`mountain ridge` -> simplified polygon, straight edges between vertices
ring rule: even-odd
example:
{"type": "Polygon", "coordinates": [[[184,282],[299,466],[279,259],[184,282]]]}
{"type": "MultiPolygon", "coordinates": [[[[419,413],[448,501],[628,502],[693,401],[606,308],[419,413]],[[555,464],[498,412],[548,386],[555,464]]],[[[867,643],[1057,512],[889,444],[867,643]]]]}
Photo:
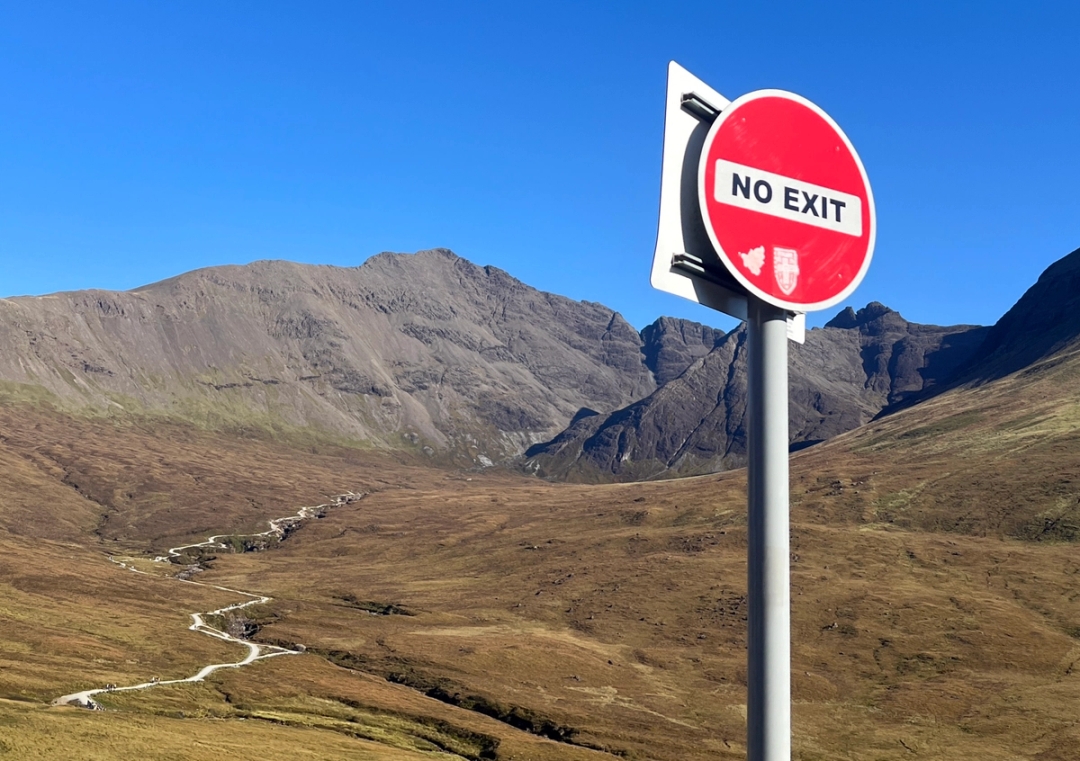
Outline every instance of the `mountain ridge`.
{"type": "MultiPolygon", "coordinates": [[[[745,326],[741,326],[720,339],[712,349],[650,395],[604,418],[580,421],[550,441],[536,445],[526,451],[527,467],[540,476],[587,480],[625,480],[717,471],[746,463],[746,381],[745,326]]],[[[899,313],[873,301],[858,312],[848,307],[822,327],[808,331],[805,345],[791,344],[789,354],[789,433],[791,444],[811,444],[857,427],[908,398],[944,382],[981,343],[987,329],[977,326],[930,326],[907,322],[899,313]]]]}
{"type": "Polygon", "coordinates": [[[204,268],[124,292],[92,290],[0,300],[0,383],[15,384],[14,396],[33,388],[61,407],[175,415],[209,427],[255,427],[277,432],[308,428],[385,447],[409,447],[474,463],[506,459],[560,431],[578,408],[587,406],[609,411],[656,388],[652,371],[642,359],[640,334],[612,309],[535,290],[497,268],[477,266],[442,248],[410,255],[383,253],[352,269],[274,261],[204,268]]]}
{"type": "MultiPolygon", "coordinates": [[[[409,254],[383,252],[352,268],[268,261],[203,268],[123,292],[90,290],[0,299],[0,397],[104,414],[170,416],[208,428],[323,437],[362,446],[408,450],[459,465],[519,464],[546,477],[617,480],[700,473],[742,465],[745,451],[745,348],[742,327],[727,332],[687,320],[662,316],[639,332],[610,307],[536,290],[497,267],[476,265],[443,248],[409,254]]],[[[1055,263],[994,327],[918,325],[876,301],[858,310],[847,307],[791,349],[791,442],[798,447],[821,441],[961,383],[987,382],[1070,346],[1080,332],[1072,293],[1080,292],[1080,250],[1055,263]]]]}

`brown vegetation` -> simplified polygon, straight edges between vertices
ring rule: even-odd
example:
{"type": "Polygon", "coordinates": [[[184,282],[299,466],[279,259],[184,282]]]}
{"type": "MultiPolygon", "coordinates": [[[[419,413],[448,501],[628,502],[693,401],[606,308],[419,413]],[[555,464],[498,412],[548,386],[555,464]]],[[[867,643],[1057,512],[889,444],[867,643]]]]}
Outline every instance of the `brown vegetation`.
{"type": "MultiPolygon", "coordinates": [[[[742,757],[745,692],[745,480],[741,472],[668,482],[599,486],[555,485],[505,474],[432,470],[389,455],[329,447],[313,451],[186,428],[64,417],[26,406],[0,407],[0,617],[0,748],[24,758],[187,758],[257,748],[259,757],[412,758],[434,753],[501,759],[700,759],[742,757]],[[47,707],[52,698],[82,687],[190,674],[206,663],[235,657],[236,648],[187,631],[188,614],[231,602],[226,593],[130,573],[107,561],[106,552],[155,552],[215,532],[264,530],[260,522],[349,489],[371,492],[360,502],[332,509],[267,552],[221,553],[197,579],[274,596],[257,617],[259,640],[305,647],[308,652],[216,674],[204,683],[105,696],[106,713],[47,707]]],[[[1080,743],[1075,707],[1080,699],[1080,563],[1073,543],[1080,528],[1077,363],[1067,356],[982,387],[953,392],[793,456],[792,558],[795,757],[801,759],[1013,758],[1071,759],[1080,743]]]]}

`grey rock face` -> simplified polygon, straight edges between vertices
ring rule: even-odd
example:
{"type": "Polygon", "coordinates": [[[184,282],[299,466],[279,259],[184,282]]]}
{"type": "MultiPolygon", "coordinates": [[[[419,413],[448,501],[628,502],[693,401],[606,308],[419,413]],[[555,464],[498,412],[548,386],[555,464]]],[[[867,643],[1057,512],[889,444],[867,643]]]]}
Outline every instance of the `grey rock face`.
{"type": "Polygon", "coordinates": [[[641,331],[642,349],[646,365],[651,370],[658,385],[662,385],[677,377],[695,361],[710,352],[725,336],[724,332],[704,325],[676,318],[662,317],[641,331]]]}
{"type": "Polygon", "coordinates": [[[476,461],[482,455],[497,461],[518,454],[531,444],[552,437],[583,405],[608,412],[650,393],[657,385],[643,361],[639,333],[608,307],[536,291],[494,267],[478,267],[444,249],[410,255],[380,254],[354,269],[269,262],[204,269],[124,293],[90,291],[0,300],[0,385],[13,389],[41,387],[62,407],[122,408],[130,412],[175,415],[204,425],[279,430],[311,427],[385,446],[426,446],[476,461]]]}
{"type": "MultiPolygon", "coordinates": [[[[551,441],[528,449],[529,467],[540,475],[588,480],[633,479],[665,474],[709,472],[743,464],[746,451],[746,367],[745,326],[717,340],[714,348],[647,397],[600,420],[596,416],[579,421],[551,441]]],[[[862,425],[884,409],[949,377],[981,342],[987,329],[968,326],[942,327],[913,324],[879,303],[872,303],[856,313],[848,308],[823,328],[809,331],[805,345],[790,345],[790,439],[793,444],[823,440],[862,425]]]]}

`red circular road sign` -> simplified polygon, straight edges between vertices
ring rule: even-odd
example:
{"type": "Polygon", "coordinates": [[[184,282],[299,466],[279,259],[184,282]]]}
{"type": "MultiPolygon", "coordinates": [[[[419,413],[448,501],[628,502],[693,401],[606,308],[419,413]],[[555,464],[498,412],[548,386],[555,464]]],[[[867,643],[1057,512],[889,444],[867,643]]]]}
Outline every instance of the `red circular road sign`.
{"type": "Polygon", "coordinates": [[[777,90],[763,90],[744,95],[731,103],[713,123],[702,150],[698,178],[699,199],[706,230],[721,260],[734,277],[754,295],[771,304],[797,312],[829,308],[844,299],[857,287],[869,266],[875,241],[876,225],[873,199],[865,170],[849,139],[823,110],[800,96],[777,90]]]}

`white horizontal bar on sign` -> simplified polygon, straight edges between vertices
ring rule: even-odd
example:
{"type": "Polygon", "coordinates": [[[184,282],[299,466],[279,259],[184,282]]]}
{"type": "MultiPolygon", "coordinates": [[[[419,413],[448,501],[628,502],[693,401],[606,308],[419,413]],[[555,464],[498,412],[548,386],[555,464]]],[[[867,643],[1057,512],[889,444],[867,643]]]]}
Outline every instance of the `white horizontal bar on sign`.
{"type": "Polygon", "coordinates": [[[854,195],[718,158],[715,165],[714,198],[716,202],[743,208],[857,237],[862,235],[862,216],[861,199],[854,195]]]}

